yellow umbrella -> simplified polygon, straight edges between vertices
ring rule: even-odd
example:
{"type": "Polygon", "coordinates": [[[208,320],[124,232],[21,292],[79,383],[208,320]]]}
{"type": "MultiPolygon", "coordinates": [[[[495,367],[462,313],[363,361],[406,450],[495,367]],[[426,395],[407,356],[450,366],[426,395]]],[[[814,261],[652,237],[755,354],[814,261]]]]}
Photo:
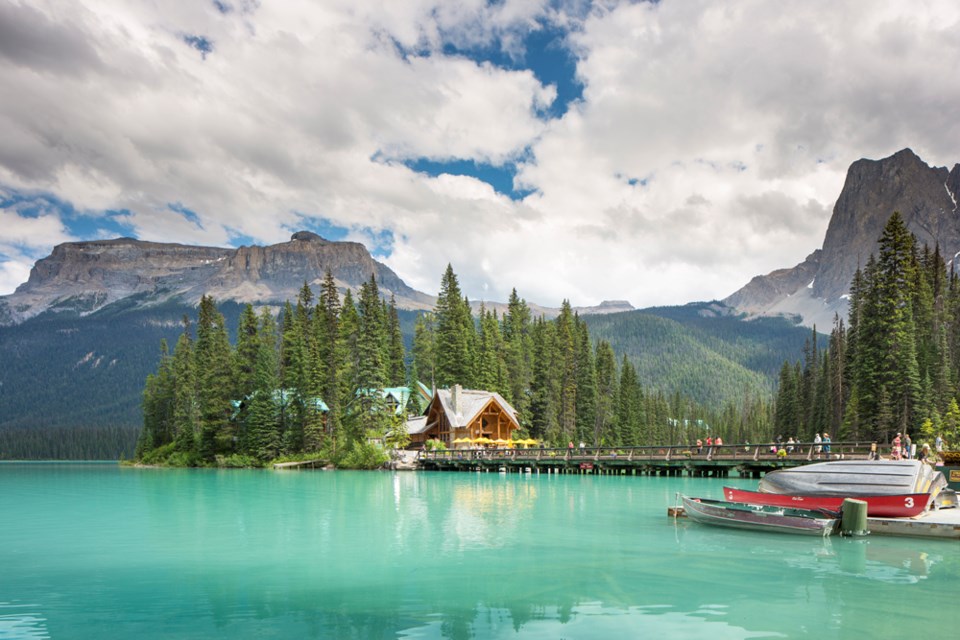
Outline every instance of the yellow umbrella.
{"type": "Polygon", "coordinates": [[[472,442],[479,444],[489,444],[493,442],[493,441],[486,437],[481,436],[472,440],[472,442]]]}
{"type": "Polygon", "coordinates": [[[454,440],[453,441],[454,444],[463,444],[472,442],[471,438],[462,437],[454,440]]]}
{"type": "Polygon", "coordinates": [[[517,441],[518,442],[523,444],[526,446],[533,446],[539,443],[539,441],[535,439],[529,438],[517,441]]]}
{"type": "Polygon", "coordinates": [[[503,439],[499,438],[495,440],[494,439],[493,443],[499,445],[506,445],[510,444],[509,442],[503,439]]]}

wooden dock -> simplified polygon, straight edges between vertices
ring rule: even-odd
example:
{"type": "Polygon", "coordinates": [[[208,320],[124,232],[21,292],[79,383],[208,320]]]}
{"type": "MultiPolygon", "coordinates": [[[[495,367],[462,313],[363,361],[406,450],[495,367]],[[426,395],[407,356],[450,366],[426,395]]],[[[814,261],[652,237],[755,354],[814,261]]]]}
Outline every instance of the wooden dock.
{"type": "Polygon", "coordinates": [[[561,448],[505,449],[422,451],[418,458],[421,468],[429,470],[461,471],[617,475],[646,475],[712,477],[728,477],[732,472],[742,477],[758,478],[769,471],[831,460],[868,459],[871,442],[832,442],[829,453],[817,450],[817,445],[810,443],[794,444],[793,450],[780,455],[771,450],[771,444],[757,445],[742,444],[695,448],[684,445],[670,446],[561,448]]]}
{"type": "Polygon", "coordinates": [[[277,470],[288,469],[313,469],[325,467],[329,462],[325,460],[315,459],[316,460],[297,461],[277,463],[273,464],[273,468],[277,470]]]}
{"type": "Polygon", "coordinates": [[[867,518],[867,527],[872,535],[897,536],[951,539],[960,540],[960,508],[950,508],[927,512],[914,518],[867,518]]]}

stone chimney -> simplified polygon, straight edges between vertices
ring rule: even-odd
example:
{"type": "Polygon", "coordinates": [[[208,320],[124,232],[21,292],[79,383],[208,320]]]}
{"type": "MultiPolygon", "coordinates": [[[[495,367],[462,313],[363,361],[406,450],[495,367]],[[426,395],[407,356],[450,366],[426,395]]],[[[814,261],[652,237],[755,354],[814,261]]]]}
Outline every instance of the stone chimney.
{"type": "Polygon", "coordinates": [[[460,414],[460,398],[462,391],[462,387],[458,384],[454,384],[451,388],[450,394],[451,408],[455,414],[460,414]]]}

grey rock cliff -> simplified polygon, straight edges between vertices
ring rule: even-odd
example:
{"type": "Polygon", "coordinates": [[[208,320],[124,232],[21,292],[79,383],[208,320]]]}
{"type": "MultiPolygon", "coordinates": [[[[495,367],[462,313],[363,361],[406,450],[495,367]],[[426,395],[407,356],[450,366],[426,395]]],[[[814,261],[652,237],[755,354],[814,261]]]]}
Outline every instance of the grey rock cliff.
{"type": "Polygon", "coordinates": [[[356,289],[374,274],[382,293],[397,296],[398,306],[415,309],[432,307],[433,298],[410,288],[389,268],[373,259],[363,245],[350,242],[330,242],[311,232],[297,232],[289,242],[266,246],[246,246],[235,249],[146,242],[125,238],[110,240],[59,244],[49,256],[38,261],[32,269],[28,280],[11,295],[0,298],[0,324],[20,322],[49,309],[88,313],[119,300],[135,295],[142,304],[156,303],[175,297],[193,305],[206,293],[220,300],[272,304],[294,299],[305,281],[312,285],[316,294],[326,272],[330,270],[341,290],[356,289]]]}
{"type": "Polygon", "coordinates": [[[949,171],[944,167],[930,167],[908,148],[882,160],[861,159],[851,164],[826,232],[822,249],[814,252],[800,265],[759,276],[724,300],[728,305],[751,315],[800,315],[806,325],[828,326],[834,313],[845,315],[850,282],[857,268],[865,264],[869,255],[877,252],[877,241],[885,224],[894,211],[900,211],[908,227],[921,244],[937,245],[948,259],[960,252],[960,219],[957,202],[960,191],[960,163],[949,171]]]}

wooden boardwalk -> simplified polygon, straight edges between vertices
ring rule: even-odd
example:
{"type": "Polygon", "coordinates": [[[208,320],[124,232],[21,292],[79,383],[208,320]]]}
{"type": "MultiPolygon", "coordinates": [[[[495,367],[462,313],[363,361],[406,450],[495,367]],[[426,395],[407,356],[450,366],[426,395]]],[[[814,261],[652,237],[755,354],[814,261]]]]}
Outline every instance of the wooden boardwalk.
{"type": "Polygon", "coordinates": [[[273,469],[302,469],[307,468],[311,469],[322,468],[328,464],[327,460],[317,459],[313,460],[297,461],[278,463],[273,464],[273,469]]]}
{"type": "Polygon", "coordinates": [[[829,454],[812,443],[796,443],[786,455],[778,455],[769,444],[759,445],[737,444],[707,447],[698,450],[689,446],[597,447],[550,449],[505,449],[422,451],[418,457],[422,469],[453,471],[489,471],[572,474],[693,476],[698,477],[728,477],[732,471],[740,476],[758,478],[768,471],[836,459],[868,459],[871,442],[831,442],[829,454]]]}

